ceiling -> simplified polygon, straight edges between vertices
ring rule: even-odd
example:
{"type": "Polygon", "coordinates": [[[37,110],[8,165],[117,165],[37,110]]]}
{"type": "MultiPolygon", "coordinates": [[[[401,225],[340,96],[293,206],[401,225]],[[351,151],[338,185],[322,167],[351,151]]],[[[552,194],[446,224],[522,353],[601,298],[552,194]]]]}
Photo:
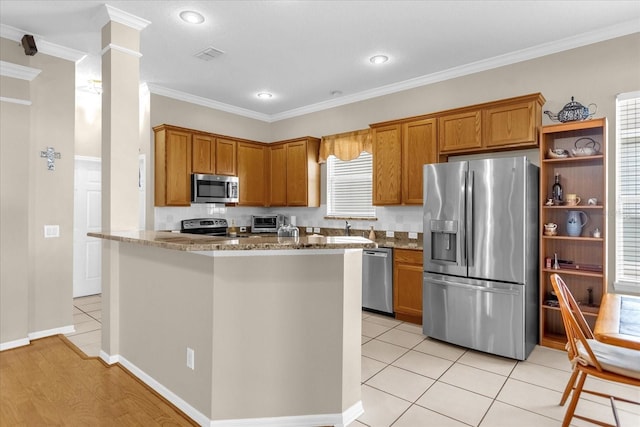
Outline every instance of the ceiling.
{"type": "MultiPolygon", "coordinates": [[[[140,76],[153,92],[184,99],[270,122],[524,60],[640,31],[640,1],[483,1],[107,1],[109,6],[151,22],[141,32],[140,76]],[[200,12],[206,19],[198,25],[184,23],[177,14],[186,9],[200,12]],[[221,50],[223,54],[209,61],[198,59],[193,55],[209,47],[221,50]],[[375,54],[385,54],[391,59],[383,65],[373,65],[368,59],[375,54]],[[264,90],[273,94],[270,100],[257,99],[256,94],[264,90]]],[[[47,47],[58,46],[77,54],[77,85],[81,90],[92,79],[100,80],[100,28],[106,21],[105,1],[0,1],[0,36],[17,40],[24,34],[33,34],[40,52],[46,53],[47,47]]]]}

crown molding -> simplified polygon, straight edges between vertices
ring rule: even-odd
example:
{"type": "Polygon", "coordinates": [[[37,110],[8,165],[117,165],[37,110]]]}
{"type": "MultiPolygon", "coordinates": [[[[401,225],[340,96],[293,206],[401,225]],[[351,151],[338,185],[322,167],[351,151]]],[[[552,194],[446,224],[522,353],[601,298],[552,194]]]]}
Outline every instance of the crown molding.
{"type": "MultiPolygon", "coordinates": [[[[86,57],[87,53],[46,41],[44,38],[36,34],[33,34],[37,47],[39,53],[48,55],[77,63],[86,57]]],[[[31,34],[30,32],[2,24],[0,24],[0,37],[15,41],[21,43],[22,37],[26,34],[31,34]]]]}
{"type": "Polygon", "coordinates": [[[271,116],[269,115],[242,108],[194,95],[160,86],[152,83],[146,83],[150,93],[163,96],[170,98],[203,106],[242,116],[266,122],[271,122],[271,116]]]}
{"type": "Polygon", "coordinates": [[[126,54],[129,55],[139,58],[143,56],[141,53],[134,50],[130,49],[114,44],[111,43],[103,48],[100,53],[100,56],[103,56],[107,51],[112,50],[118,51],[126,54]]]}
{"type": "Polygon", "coordinates": [[[637,21],[633,20],[590,32],[551,42],[503,55],[467,64],[442,71],[391,84],[330,100],[274,114],[269,116],[269,121],[274,122],[370,99],[452,79],[533,59],[588,45],[640,32],[637,21]]]}
{"type": "Polygon", "coordinates": [[[32,105],[32,101],[23,99],[14,98],[8,97],[4,97],[0,96],[0,102],[3,102],[16,104],[30,106],[32,105]]]}
{"type": "Polygon", "coordinates": [[[14,78],[31,81],[40,74],[42,70],[13,63],[4,61],[0,61],[0,75],[2,76],[14,78]]]}
{"type": "Polygon", "coordinates": [[[116,22],[134,29],[140,31],[146,28],[152,22],[116,8],[107,4],[104,4],[105,8],[101,10],[97,21],[101,28],[109,22],[116,22]]]}

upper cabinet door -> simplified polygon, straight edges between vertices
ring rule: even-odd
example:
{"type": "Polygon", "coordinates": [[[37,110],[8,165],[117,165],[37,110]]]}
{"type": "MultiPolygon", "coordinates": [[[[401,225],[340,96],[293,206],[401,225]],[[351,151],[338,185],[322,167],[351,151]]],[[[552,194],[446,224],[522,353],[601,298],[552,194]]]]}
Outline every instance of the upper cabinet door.
{"type": "Polygon", "coordinates": [[[395,124],[372,129],[373,131],[373,205],[386,205],[401,204],[402,195],[401,184],[401,168],[402,158],[401,135],[401,125],[395,124]]]}
{"type": "Polygon", "coordinates": [[[481,109],[466,112],[446,115],[439,118],[438,128],[439,138],[439,148],[440,152],[464,151],[464,150],[479,149],[482,147],[482,131],[481,127],[482,113],[481,109]]]}
{"type": "Polygon", "coordinates": [[[485,121],[484,126],[486,147],[506,147],[517,144],[518,148],[534,147],[538,146],[537,132],[541,125],[540,103],[532,100],[528,102],[522,102],[514,104],[488,108],[485,112],[485,121]]]}
{"type": "Polygon", "coordinates": [[[307,191],[307,185],[308,181],[307,176],[307,141],[302,141],[298,142],[293,142],[286,144],[286,174],[287,206],[308,206],[307,191]]]}
{"type": "Polygon", "coordinates": [[[163,135],[156,134],[156,149],[164,152],[164,157],[160,156],[156,156],[156,172],[158,175],[156,178],[156,206],[189,206],[191,202],[191,133],[177,130],[162,131],[163,135]]]}
{"type": "Polygon", "coordinates": [[[235,140],[220,138],[216,138],[216,155],[215,159],[216,169],[216,174],[222,175],[237,176],[237,144],[235,140]]]}
{"type": "Polygon", "coordinates": [[[286,206],[287,202],[287,144],[277,144],[270,147],[270,176],[269,201],[268,206],[286,206]]]}
{"type": "Polygon", "coordinates": [[[265,192],[266,188],[266,171],[268,148],[260,144],[244,142],[238,142],[237,146],[238,156],[239,199],[239,205],[250,206],[265,206],[266,202],[265,192]]]}
{"type": "Polygon", "coordinates": [[[215,140],[213,136],[194,133],[192,139],[192,169],[193,173],[210,174],[215,174],[215,140]]]}
{"type": "Polygon", "coordinates": [[[402,144],[403,166],[402,170],[403,196],[403,202],[406,204],[417,204],[421,205],[423,202],[423,164],[437,163],[437,122],[435,118],[431,118],[412,122],[404,123],[402,129],[402,144]]]}

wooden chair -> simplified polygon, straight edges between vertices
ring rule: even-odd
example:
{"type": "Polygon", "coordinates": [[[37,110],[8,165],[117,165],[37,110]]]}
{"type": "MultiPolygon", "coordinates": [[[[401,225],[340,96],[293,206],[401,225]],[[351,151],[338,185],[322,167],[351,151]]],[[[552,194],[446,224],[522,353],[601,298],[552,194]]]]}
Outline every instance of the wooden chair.
{"type": "Polygon", "coordinates": [[[592,390],[584,389],[584,384],[588,374],[601,379],[625,384],[640,387],[640,351],[603,343],[596,340],[579,307],[562,278],[557,274],[552,274],[551,279],[552,285],[558,298],[561,313],[568,341],[566,347],[569,359],[573,366],[573,371],[559,404],[563,406],[572,390],[574,391],[571,401],[566,411],[562,426],[568,427],[574,417],[600,425],[614,427],[619,425],[615,404],[616,400],[640,405],[640,402],[634,401],[592,390]],[[616,424],[611,424],[576,414],[575,410],[582,392],[600,396],[610,401],[614,414],[616,424]]]}

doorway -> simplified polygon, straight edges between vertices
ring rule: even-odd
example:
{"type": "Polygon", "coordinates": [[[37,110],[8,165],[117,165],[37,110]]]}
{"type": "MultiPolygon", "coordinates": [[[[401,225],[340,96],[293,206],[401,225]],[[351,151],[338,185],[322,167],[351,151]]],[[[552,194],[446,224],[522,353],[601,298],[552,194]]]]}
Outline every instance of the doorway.
{"type": "Polygon", "coordinates": [[[101,228],[101,158],[76,156],[75,161],[74,186],[74,231],[73,258],[74,262],[73,271],[73,298],[101,293],[101,240],[87,236],[87,232],[99,232],[101,228]]]}

